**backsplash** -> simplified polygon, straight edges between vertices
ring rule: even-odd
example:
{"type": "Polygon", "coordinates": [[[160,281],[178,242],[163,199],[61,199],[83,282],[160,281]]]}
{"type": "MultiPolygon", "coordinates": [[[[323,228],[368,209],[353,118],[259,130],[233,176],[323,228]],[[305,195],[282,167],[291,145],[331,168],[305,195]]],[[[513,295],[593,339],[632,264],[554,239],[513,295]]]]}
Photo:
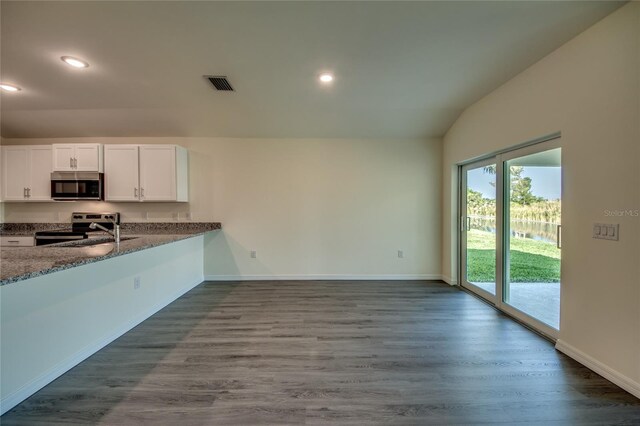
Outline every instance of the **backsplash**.
{"type": "Polygon", "coordinates": [[[3,222],[10,223],[70,223],[72,212],[120,212],[122,222],[205,222],[214,219],[200,211],[192,211],[190,203],[112,203],[101,201],[74,201],[68,202],[18,203],[2,203],[4,208],[3,222]]]}

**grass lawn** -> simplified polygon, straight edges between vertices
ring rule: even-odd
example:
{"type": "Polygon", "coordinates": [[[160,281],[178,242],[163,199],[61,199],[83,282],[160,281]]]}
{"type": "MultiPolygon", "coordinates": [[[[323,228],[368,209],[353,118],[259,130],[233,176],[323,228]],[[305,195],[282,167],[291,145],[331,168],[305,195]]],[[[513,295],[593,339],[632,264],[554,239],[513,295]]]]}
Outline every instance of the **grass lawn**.
{"type": "MultiPolygon", "coordinates": [[[[523,238],[511,238],[510,281],[514,283],[521,282],[560,282],[560,262],[561,250],[557,248],[555,244],[523,238]]],[[[467,233],[468,261],[468,269],[467,274],[469,282],[495,282],[495,234],[478,230],[472,230],[467,233]]]]}

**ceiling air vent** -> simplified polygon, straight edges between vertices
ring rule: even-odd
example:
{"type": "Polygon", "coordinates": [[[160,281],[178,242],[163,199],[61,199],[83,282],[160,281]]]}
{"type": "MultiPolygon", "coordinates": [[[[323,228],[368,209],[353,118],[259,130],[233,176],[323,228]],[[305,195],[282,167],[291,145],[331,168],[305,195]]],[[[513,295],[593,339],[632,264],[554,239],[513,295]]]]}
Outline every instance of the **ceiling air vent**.
{"type": "Polygon", "coordinates": [[[205,76],[218,91],[235,91],[225,76],[205,76]]]}

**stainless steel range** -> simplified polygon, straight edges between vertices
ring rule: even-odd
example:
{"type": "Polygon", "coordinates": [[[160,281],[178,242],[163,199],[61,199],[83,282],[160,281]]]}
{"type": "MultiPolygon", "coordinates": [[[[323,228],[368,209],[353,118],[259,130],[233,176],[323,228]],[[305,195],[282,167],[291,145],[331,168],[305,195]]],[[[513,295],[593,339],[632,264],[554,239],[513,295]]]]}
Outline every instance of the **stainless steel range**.
{"type": "Polygon", "coordinates": [[[36,232],[35,236],[36,246],[66,242],[76,240],[87,239],[90,232],[100,232],[100,229],[90,227],[91,223],[96,223],[107,229],[112,230],[115,228],[115,224],[120,224],[120,213],[101,213],[79,212],[72,213],[71,230],[42,231],[36,232]]]}

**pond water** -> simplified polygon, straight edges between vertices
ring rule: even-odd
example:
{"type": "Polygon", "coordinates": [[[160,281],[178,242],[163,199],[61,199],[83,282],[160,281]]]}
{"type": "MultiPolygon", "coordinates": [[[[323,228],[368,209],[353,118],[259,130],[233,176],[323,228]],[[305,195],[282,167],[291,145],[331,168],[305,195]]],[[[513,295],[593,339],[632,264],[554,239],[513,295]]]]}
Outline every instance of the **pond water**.
{"type": "MultiPolygon", "coordinates": [[[[545,222],[527,221],[511,221],[510,226],[511,236],[517,238],[526,238],[555,244],[557,236],[557,227],[559,224],[545,222]]],[[[470,228],[489,232],[496,233],[496,223],[495,218],[472,216],[470,218],[470,228]]]]}

